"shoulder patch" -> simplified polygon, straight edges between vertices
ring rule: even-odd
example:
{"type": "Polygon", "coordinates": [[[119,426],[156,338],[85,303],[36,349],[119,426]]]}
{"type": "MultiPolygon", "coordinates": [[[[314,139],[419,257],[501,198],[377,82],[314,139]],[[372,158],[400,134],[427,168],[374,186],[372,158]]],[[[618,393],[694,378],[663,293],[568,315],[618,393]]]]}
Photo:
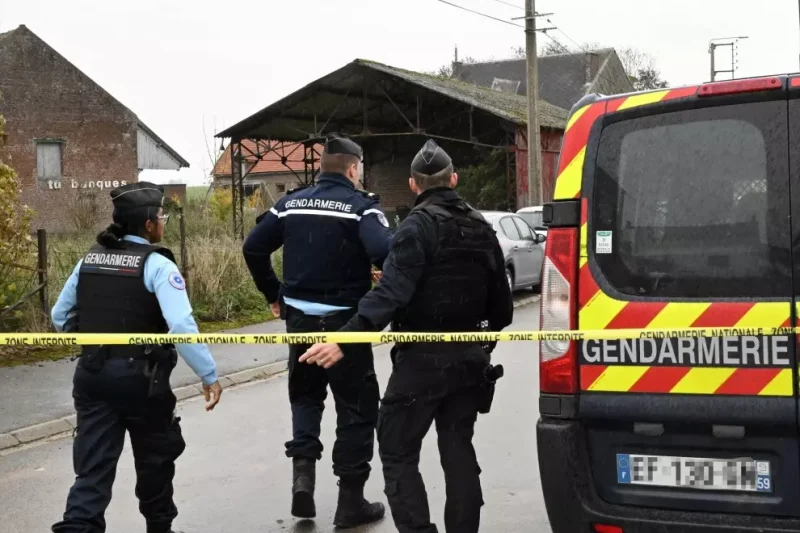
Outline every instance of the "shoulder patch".
{"type": "Polygon", "coordinates": [[[389,223],[387,219],[383,213],[378,211],[377,216],[377,217],[379,221],[383,226],[388,228],[389,227],[389,223]]]}
{"type": "Polygon", "coordinates": [[[169,282],[175,289],[180,290],[185,290],[186,286],[185,281],[181,275],[178,271],[175,271],[169,274],[169,282]]]}

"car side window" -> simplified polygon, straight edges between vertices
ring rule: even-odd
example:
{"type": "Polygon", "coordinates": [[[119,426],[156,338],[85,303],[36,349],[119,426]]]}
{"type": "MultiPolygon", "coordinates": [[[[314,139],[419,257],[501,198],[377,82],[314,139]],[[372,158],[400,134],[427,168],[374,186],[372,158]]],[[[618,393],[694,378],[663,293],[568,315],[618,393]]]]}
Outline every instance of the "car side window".
{"type": "Polygon", "coordinates": [[[522,239],[518,229],[511,217],[505,217],[500,221],[500,225],[504,233],[509,239],[518,241],[522,239]]]}
{"type": "Polygon", "coordinates": [[[521,236],[522,240],[526,240],[533,241],[535,240],[533,233],[530,227],[527,222],[517,217],[512,217],[518,229],[521,236]]]}

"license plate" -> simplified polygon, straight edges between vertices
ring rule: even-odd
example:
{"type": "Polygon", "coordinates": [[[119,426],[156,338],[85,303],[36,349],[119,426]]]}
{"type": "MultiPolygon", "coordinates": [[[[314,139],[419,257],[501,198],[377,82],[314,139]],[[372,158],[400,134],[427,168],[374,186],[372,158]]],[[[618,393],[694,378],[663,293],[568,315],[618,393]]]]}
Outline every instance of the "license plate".
{"type": "Polygon", "coordinates": [[[616,458],[618,483],[627,484],[714,490],[757,492],[766,492],[770,494],[773,490],[770,463],[749,458],[719,459],[692,457],[660,456],[631,454],[617,454],[616,458]]]}

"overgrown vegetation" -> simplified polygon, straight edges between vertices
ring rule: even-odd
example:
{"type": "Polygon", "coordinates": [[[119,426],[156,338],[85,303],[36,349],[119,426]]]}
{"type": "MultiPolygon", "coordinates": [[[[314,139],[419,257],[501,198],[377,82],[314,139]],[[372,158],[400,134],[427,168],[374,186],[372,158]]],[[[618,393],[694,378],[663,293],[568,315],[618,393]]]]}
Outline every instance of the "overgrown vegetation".
{"type": "Polygon", "coordinates": [[[506,151],[499,149],[485,149],[481,163],[464,168],[457,171],[459,178],[458,191],[474,208],[482,210],[515,210],[509,199],[509,179],[507,175],[506,159],[507,155],[506,151]]]}
{"type": "MultiPolygon", "coordinates": [[[[273,319],[262,294],[255,287],[241,253],[241,241],[232,237],[231,217],[232,205],[230,190],[210,190],[205,187],[192,187],[187,190],[185,206],[176,201],[166,202],[166,209],[170,214],[163,244],[172,250],[187,280],[189,294],[200,329],[205,332],[231,328],[273,319]],[[181,255],[180,236],[180,211],[185,215],[186,243],[189,270],[185,269],[187,262],[181,255]]],[[[49,309],[53,305],[76,264],[94,242],[94,232],[83,231],[61,235],[49,234],[48,253],[48,283],[49,309]]],[[[21,306],[13,318],[0,322],[3,331],[39,332],[52,331],[49,317],[44,314],[37,298],[32,298],[21,306]]],[[[32,352],[28,349],[23,352],[12,353],[0,352],[0,366],[62,357],[69,354],[64,351],[42,350],[32,352]]],[[[249,198],[245,207],[245,227],[247,231],[254,226],[256,215],[268,208],[257,193],[249,198]]],[[[279,251],[273,257],[276,273],[282,277],[282,258],[279,251]]],[[[20,243],[19,235],[28,235],[27,231],[23,231],[8,242],[4,232],[0,237],[1,242],[20,243]]],[[[0,232],[16,226],[8,222],[3,210],[0,232]]],[[[32,254],[28,243],[27,263],[36,262],[35,246],[32,254]]],[[[5,206],[6,194],[3,188],[0,205],[5,206]]],[[[21,277],[18,270],[12,277],[21,277]]]]}
{"type": "MultiPolygon", "coordinates": [[[[33,214],[28,207],[20,204],[20,188],[16,173],[12,168],[0,161],[0,322],[8,320],[19,320],[23,313],[18,302],[29,289],[29,282],[33,272],[31,268],[35,267],[35,251],[30,234],[30,221],[33,214]]],[[[0,114],[0,148],[5,141],[5,120],[0,114]]]]}

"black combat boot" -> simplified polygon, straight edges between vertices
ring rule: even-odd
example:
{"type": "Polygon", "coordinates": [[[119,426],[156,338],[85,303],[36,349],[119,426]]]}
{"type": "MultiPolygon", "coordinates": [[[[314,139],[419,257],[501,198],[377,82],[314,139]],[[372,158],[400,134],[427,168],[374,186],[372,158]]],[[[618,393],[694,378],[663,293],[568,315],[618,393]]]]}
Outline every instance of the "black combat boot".
{"type": "Polygon", "coordinates": [[[311,459],[297,457],[293,459],[293,472],[292,505],[291,512],[293,516],[300,518],[312,518],[316,516],[314,497],[315,483],[315,461],[311,459]]]}
{"type": "Polygon", "coordinates": [[[147,523],[147,533],[183,533],[180,531],[174,531],[169,525],[152,523],[147,523]]]}
{"type": "Polygon", "coordinates": [[[385,514],[385,508],[383,504],[379,502],[370,503],[363,497],[364,481],[339,480],[339,487],[338,504],[334,519],[334,525],[339,528],[352,528],[377,521],[383,518],[385,514]]]}

